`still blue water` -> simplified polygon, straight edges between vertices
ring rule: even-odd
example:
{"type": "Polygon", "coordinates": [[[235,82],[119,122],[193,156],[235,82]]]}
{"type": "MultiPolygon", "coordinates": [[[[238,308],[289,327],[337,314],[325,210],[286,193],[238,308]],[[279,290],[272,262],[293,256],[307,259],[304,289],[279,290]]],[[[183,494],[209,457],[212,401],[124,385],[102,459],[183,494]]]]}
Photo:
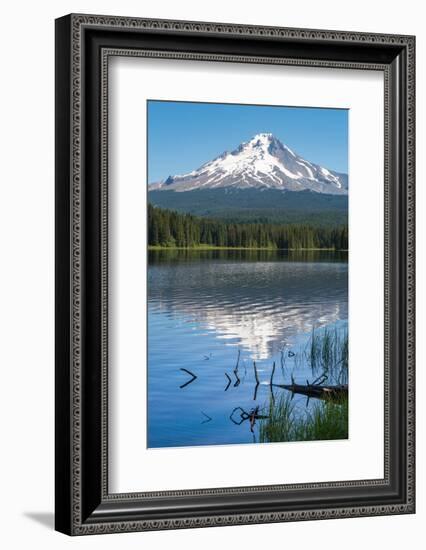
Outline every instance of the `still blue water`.
{"type": "MultiPolygon", "coordinates": [[[[239,407],[248,412],[258,405],[261,411],[268,407],[270,396],[270,379],[273,361],[277,364],[273,383],[289,383],[292,374],[296,382],[305,383],[307,378],[312,380],[312,373],[300,358],[299,352],[306,343],[313,328],[345,325],[348,315],[348,267],[346,254],[326,252],[291,253],[284,251],[165,251],[149,252],[148,292],[148,447],[158,447],[250,443],[257,441],[258,422],[252,434],[248,420],[236,426],[229,417],[233,409],[239,407]],[[256,362],[260,384],[254,396],[256,384],[253,361],[256,362]],[[181,388],[192,377],[181,368],[194,372],[197,378],[191,383],[181,388]]],[[[297,406],[306,408],[306,397],[296,396],[297,406]]],[[[277,388],[275,398],[287,390],[277,388]]],[[[233,418],[240,421],[238,411],[233,418]]]]}

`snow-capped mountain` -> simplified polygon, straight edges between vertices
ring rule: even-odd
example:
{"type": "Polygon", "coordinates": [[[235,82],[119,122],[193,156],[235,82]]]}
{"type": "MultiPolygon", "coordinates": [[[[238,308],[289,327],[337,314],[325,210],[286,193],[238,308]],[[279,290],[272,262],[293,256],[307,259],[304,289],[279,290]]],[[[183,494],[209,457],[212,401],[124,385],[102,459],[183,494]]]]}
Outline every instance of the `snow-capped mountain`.
{"type": "Polygon", "coordinates": [[[304,191],[308,190],[320,193],[346,195],[348,191],[348,176],[328,169],[303,159],[270,133],[261,133],[254,136],[250,141],[242,143],[238,148],[230,152],[226,151],[218,157],[204,164],[198,169],[186,174],[170,176],[165,181],[153,183],[149,186],[149,190],[171,190],[180,192],[205,189],[235,188],[240,189],[256,188],[261,189],[273,189],[291,191],[304,191]]]}

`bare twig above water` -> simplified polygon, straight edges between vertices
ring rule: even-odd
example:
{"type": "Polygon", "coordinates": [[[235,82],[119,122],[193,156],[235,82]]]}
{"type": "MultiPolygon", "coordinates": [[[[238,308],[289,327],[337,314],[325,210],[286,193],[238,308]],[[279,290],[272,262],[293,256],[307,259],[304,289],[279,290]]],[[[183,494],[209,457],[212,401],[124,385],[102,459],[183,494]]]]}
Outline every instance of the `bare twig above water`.
{"type": "Polygon", "coordinates": [[[253,360],[254,373],[256,382],[253,399],[255,401],[257,397],[257,393],[259,385],[259,381],[257,369],[255,360],[254,362],[253,360]]]}
{"type": "Polygon", "coordinates": [[[236,380],[234,387],[240,386],[239,385],[241,381],[239,377],[238,372],[240,357],[241,351],[242,350],[238,349],[238,353],[237,362],[233,372],[235,372],[234,373],[236,380]]]}
{"type": "Polygon", "coordinates": [[[242,350],[238,349],[238,353],[237,362],[235,368],[235,370],[238,370],[240,358],[241,351],[242,350]]]}
{"type": "Polygon", "coordinates": [[[275,403],[275,395],[273,390],[273,386],[271,384],[270,386],[271,399],[273,406],[275,403]]]}
{"type": "Polygon", "coordinates": [[[211,417],[204,412],[202,410],[201,412],[206,418],[206,420],[202,421],[201,424],[204,424],[209,422],[212,421],[212,417],[211,417]]]}
{"type": "Polygon", "coordinates": [[[280,359],[281,369],[284,377],[285,369],[285,361],[284,350],[281,350],[280,357],[280,359]]]}
{"type": "MultiPolygon", "coordinates": [[[[310,385],[314,385],[316,384],[320,385],[324,383],[328,378],[328,376],[324,373],[319,376],[314,381],[310,383],[310,385]]],[[[308,380],[307,383],[308,384],[309,384],[308,380]]]]}
{"type": "Polygon", "coordinates": [[[225,391],[227,391],[231,383],[231,379],[227,373],[225,371],[225,375],[228,380],[228,383],[224,390],[225,391]]]}
{"type": "Polygon", "coordinates": [[[256,401],[257,397],[258,387],[259,389],[259,384],[258,382],[255,386],[253,398],[253,401],[256,401]]]}
{"type": "Polygon", "coordinates": [[[191,376],[192,378],[182,385],[178,387],[181,389],[182,389],[193,382],[197,377],[196,375],[187,369],[183,368],[180,368],[180,370],[185,372],[191,376]]]}
{"type": "Polygon", "coordinates": [[[243,408],[238,406],[233,409],[230,415],[230,419],[234,424],[238,425],[243,424],[241,423],[249,417],[249,416],[243,408]],[[240,414],[240,419],[238,422],[235,418],[235,414],[237,410],[241,411],[240,414]]]}
{"type": "Polygon", "coordinates": [[[234,385],[234,387],[237,387],[240,383],[241,381],[238,375],[238,372],[236,368],[234,371],[233,370],[236,380],[236,381],[234,385]]]}
{"type": "Polygon", "coordinates": [[[276,365],[274,360],[271,374],[270,383],[271,387],[273,384],[273,378],[275,370],[276,365]]]}
{"type": "Polygon", "coordinates": [[[273,390],[273,378],[275,370],[275,367],[276,365],[274,360],[273,365],[270,380],[270,388],[272,403],[275,404],[275,396],[273,390]]]}
{"type": "Polygon", "coordinates": [[[250,430],[253,434],[256,420],[261,419],[268,419],[270,416],[259,414],[259,406],[258,406],[248,412],[243,409],[239,407],[234,408],[230,415],[230,419],[233,423],[237,425],[241,425],[244,421],[249,420],[250,426],[250,430]],[[240,411],[240,419],[238,422],[235,418],[236,411],[240,411]]]}
{"type": "Polygon", "coordinates": [[[257,371],[256,363],[257,362],[253,361],[254,372],[256,383],[259,384],[258,372],[257,371]]]}

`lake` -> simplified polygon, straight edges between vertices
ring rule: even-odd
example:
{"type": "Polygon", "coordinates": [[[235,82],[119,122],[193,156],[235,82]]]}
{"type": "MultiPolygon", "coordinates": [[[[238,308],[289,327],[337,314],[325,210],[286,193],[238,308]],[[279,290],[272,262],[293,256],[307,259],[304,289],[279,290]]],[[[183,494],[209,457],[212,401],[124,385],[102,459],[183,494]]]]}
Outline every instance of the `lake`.
{"type": "MultiPolygon", "coordinates": [[[[300,358],[313,329],[328,327],[338,330],[347,330],[348,306],[348,270],[347,253],[324,251],[214,250],[149,250],[148,292],[148,447],[164,447],[252,443],[258,441],[258,422],[250,431],[250,423],[241,419],[240,410],[248,412],[258,405],[260,411],[266,410],[271,396],[270,379],[274,360],[276,364],[274,383],[290,383],[291,377],[302,384],[314,378],[311,370],[300,358]],[[259,384],[256,392],[256,380],[253,361],[257,369],[259,384]]],[[[305,397],[295,396],[296,405],[301,411],[313,405],[305,397]]],[[[288,390],[278,388],[273,391],[275,399],[288,390]]]]}

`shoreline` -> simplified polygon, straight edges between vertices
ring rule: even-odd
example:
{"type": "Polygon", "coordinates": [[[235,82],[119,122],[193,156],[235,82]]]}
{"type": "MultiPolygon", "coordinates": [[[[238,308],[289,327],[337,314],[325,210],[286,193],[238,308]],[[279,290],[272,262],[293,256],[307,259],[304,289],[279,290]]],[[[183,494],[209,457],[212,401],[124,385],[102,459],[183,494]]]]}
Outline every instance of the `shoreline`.
{"type": "Polygon", "coordinates": [[[350,252],[346,249],[324,248],[281,248],[259,247],[234,247],[220,246],[202,245],[190,247],[172,247],[157,245],[148,245],[148,250],[185,250],[189,251],[216,250],[249,250],[282,251],[317,251],[340,252],[350,252]]]}

